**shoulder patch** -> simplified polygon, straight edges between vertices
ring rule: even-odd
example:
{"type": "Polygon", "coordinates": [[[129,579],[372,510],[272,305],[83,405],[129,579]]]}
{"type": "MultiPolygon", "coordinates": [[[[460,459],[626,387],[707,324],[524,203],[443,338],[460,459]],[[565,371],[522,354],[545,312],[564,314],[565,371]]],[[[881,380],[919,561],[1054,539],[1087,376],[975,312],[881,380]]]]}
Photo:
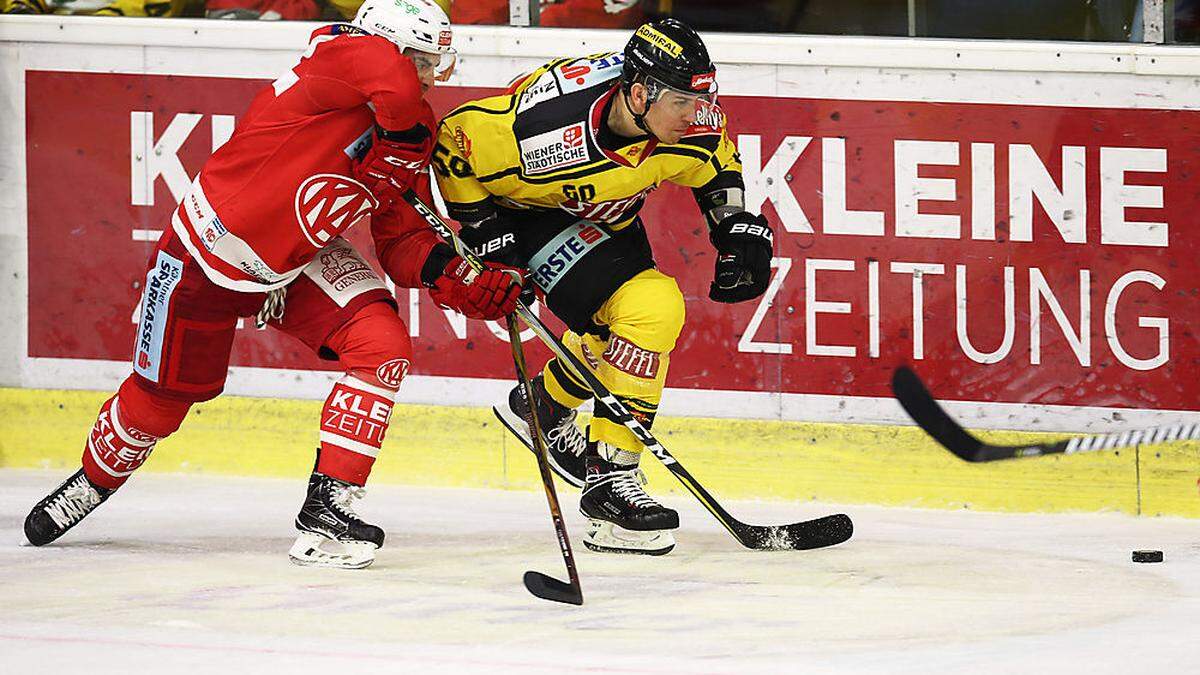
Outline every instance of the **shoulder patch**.
{"type": "Polygon", "coordinates": [[[552,71],[546,71],[533,81],[524,85],[519,94],[516,109],[518,113],[523,112],[544,101],[549,100],[561,94],[562,92],[557,80],[552,71]]]}
{"type": "Polygon", "coordinates": [[[563,93],[569,93],[589,88],[614,79],[621,74],[624,58],[622,54],[614,52],[593,55],[573,60],[562,64],[551,70],[558,79],[563,93]]]}

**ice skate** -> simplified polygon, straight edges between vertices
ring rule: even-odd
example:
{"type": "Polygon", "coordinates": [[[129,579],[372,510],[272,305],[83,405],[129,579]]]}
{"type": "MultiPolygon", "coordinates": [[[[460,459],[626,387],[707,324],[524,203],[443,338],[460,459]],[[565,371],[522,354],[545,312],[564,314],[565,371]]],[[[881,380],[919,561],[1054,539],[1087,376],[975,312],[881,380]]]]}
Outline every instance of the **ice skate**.
{"type": "MultiPolygon", "coordinates": [[[[573,409],[560,405],[550,397],[544,386],[543,378],[540,374],[532,382],[537,402],[538,421],[545,436],[545,443],[550,466],[562,479],[576,487],[583,487],[585,479],[585,466],[584,453],[587,443],[585,435],[574,423],[578,413],[573,409]]],[[[534,450],[529,427],[525,420],[529,407],[522,386],[518,384],[510,392],[505,402],[493,408],[495,415],[529,450],[534,450]]]]}
{"type": "Polygon", "coordinates": [[[580,511],[590,520],[583,542],[592,551],[655,555],[664,555],[673,549],[675,541],[670,530],[679,528],[678,512],[658,503],[641,489],[645,479],[637,464],[637,454],[618,449],[604,442],[589,442],[587,457],[587,479],[580,502],[580,511]]]}
{"type": "Polygon", "coordinates": [[[77,524],[110,496],[115,491],[95,485],[87,477],[81,468],[36,505],[27,516],[24,523],[24,533],[27,543],[34,546],[40,546],[51,543],[77,524]]]}
{"type": "Polygon", "coordinates": [[[297,565],[353,569],[365,568],[374,562],[376,549],[382,547],[385,535],[382,529],[361,520],[353,510],[352,501],[364,497],[364,488],[315,472],[310,477],[307,497],[295,521],[296,528],[301,532],[289,552],[290,559],[297,565]]]}

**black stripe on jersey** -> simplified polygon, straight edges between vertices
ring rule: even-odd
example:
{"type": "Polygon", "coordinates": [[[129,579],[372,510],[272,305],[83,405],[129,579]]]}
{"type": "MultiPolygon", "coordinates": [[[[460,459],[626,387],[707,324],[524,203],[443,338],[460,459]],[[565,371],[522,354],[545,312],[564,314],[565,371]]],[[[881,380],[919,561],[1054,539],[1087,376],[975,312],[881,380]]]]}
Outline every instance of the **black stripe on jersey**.
{"type": "Polygon", "coordinates": [[[471,103],[464,104],[452,111],[441,121],[441,125],[445,125],[448,121],[462,113],[469,112],[480,112],[493,115],[504,115],[513,111],[520,97],[516,95],[509,95],[509,101],[507,107],[500,109],[487,108],[477,104],[471,103]]]}
{"type": "Polygon", "coordinates": [[[613,85],[610,79],[596,85],[573,92],[558,95],[517,113],[514,120],[513,129],[518,138],[527,138],[572,124],[583,122],[585,126],[591,124],[588,116],[592,103],[605,94],[613,85]]]}
{"type": "Polygon", "coordinates": [[[477,177],[481,184],[509,176],[519,176],[523,182],[531,184],[546,184],[589,176],[619,167],[616,163],[604,158],[601,162],[568,172],[549,173],[545,175],[529,176],[522,173],[520,167],[511,167],[495,173],[477,177]]]}
{"type": "Polygon", "coordinates": [[[676,145],[686,145],[704,149],[710,152],[716,152],[721,140],[721,135],[717,133],[706,133],[682,137],[676,145]]]}
{"type": "Polygon", "coordinates": [[[552,374],[566,392],[573,397],[581,399],[590,399],[593,394],[590,389],[567,369],[562,366],[557,358],[548,363],[547,368],[552,374]]]}
{"type": "Polygon", "coordinates": [[[674,146],[658,146],[653,150],[652,155],[664,154],[684,156],[693,158],[705,163],[707,163],[712,157],[711,153],[696,149],[686,147],[674,146]]]}

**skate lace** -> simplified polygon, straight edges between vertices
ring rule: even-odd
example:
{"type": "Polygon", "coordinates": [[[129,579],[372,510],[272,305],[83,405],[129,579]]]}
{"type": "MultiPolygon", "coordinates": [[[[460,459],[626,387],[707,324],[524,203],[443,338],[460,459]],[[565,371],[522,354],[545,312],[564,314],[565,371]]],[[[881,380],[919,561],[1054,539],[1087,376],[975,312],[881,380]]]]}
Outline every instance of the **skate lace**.
{"type": "Polygon", "coordinates": [[[63,527],[78,521],[93,508],[101,503],[101,497],[92,487],[83,481],[69,487],[47,505],[46,512],[58,526],[63,527]]]}
{"type": "Polygon", "coordinates": [[[645,475],[638,467],[630,470],[613,472],[611,479],[613,492],[618,496],[637,508],[647,508],[661,506],[658,502],[649,496],[641,487],[647,483],[645,475]]]}
{"type": "Polygon", "coordinates": [[[557,445],[577,456],[582,456],[587,444],[587,439],[574,423],[578,412],[570,410],[568,415],[562,420],[560,424],[546,433],[548,444],[557,445]]]}
{"type": "Polygon", "coordinates": [[[353,505],[354,501],[365,497],[366,491],[364,487],[349,485],[344,486],[337,486],[333,488],[331,496],[331,502],[342,514],[353,520],[361,520],[355,510],[353,505]]]}

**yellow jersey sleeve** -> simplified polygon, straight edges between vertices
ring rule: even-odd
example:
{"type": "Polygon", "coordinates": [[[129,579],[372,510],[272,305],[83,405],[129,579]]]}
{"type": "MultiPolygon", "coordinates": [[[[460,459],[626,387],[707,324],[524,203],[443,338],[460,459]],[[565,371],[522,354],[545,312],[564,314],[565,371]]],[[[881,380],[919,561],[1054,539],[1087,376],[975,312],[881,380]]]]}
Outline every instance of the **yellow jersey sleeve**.
{"type": "Polygon", "coordinates": [[[712,183],[723,174],[735,173],[740,176],[742,168],[739,156],[722,120],[722,124],[715,128],[706,128],[702,132],[685,136],[677,145],[702,152],[707,156],[705,161],[689,162],[681,166],[681,170],[669,179],[673,182],[687,187],[701,188],[712,183]]]}
{"type": "Polygon", "coordinates": [[[481,220],[493,212],[492,195],[496,193],[496,185],[490,188],[485,184],[513,171],[517,163],[516,141],[512,132],[514,97],[507,94],[477,100],[464,104],[447,115],[440,124],[432,162],[439,189],[452,217],[461,221],[481,220]]]}

